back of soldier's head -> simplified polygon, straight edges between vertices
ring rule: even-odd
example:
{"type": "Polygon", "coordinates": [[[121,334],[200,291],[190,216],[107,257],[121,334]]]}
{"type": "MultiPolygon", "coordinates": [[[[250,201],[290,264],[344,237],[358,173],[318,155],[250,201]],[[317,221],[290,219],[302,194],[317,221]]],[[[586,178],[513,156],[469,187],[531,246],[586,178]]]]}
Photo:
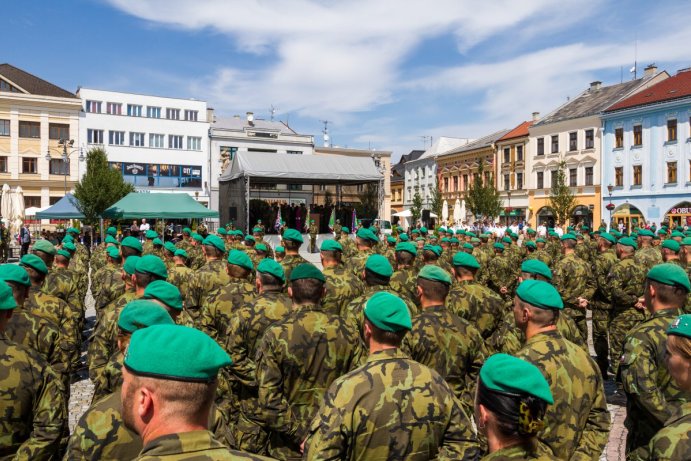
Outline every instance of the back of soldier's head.
{"type": "Polygon", "coordinates": [[[334,261],[340,263],[342,259],[342,252],[337,250],[321,250],[320,253],[323,260],[328,261],[334,261]]]}
{"type": "Polygon", "coordinates": [[[390,278],[385,276],[374,272],[374,271],[367,269],[364,270],[365,275],[364,280],[368,286],[372,286],[381,285],[385,285],[389,286],[390,278]]]}
{"type": "Polygon", "coordinates": [[[303,279],[293,280],[290,283],[292,301],[297,304],[318,304],[321,300],[324,290],[324,282],[314,278],[307,278],[303,279]]]}
{"type": "Polygon", "coordinates": [[[408,266],[412,265],[413,262],[415,258],[415,255],[407,251],[397,251],[395,254],[397,264],[402,265],[408,266]]]}
{"type": "Polygon", "coordinates": [[[449,285],[444,283],[420,277],[418,277],[417,281],[417,285],[422,291],[425,297],[431,301],[435,301],[440,303],[444,303],[449,292],[449,285]]]}
{"type": "Polygon", "coordinates": [[[433,262],[438,260],[439,256],[434,252],[430,250],[423,250],[422,257],[423,255],[423,260],[426,262],[433,262]]]}

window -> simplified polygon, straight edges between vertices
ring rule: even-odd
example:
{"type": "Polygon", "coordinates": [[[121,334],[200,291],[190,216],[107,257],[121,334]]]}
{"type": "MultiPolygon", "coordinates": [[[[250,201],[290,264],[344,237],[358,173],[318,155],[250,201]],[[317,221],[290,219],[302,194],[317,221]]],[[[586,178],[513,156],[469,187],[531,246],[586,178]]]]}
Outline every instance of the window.
{"type": "Polygon", "coordinates": [[[545,152],[544,147],[544,137],[543,139],[542,137],[537,139],[537,155],[544,155],[545,152]]]}
{"type": "Polygon", "coordinates": [[[35,122],[19,121],[19,137],[26,138],[40,138],[40,122],[35,122]]]}
{"type": "Polygon", "coordinates": [[[551,153],[558,153],[559,151],[559,144],[558,135],[552,135],[551,138],[551,153]]]}
{"type": "Polygon", "coordinates": [[[636,186],[640,186],[642,183],[642,166],[640,165],[635,165],[633,168],[633,185],[636,186]]]}
{"type": "Polygon", "coordinates": [[[615,131],[615,148],[623,148],[623,128],[616,128],[615,131]]]}
{"type": "Polygon", "coordinates": [[[302,155],[303,152],[302,151],[288,150],[287,149],[287,154],[294,155],[302,155]]]}
{"type": "Polygon", "coordinates": [[[572,168],[570,169],[569,170],[569,187],[573,187],[577,186],[577,170],[576,168],[572,168]]]}
{"type": "Polygon", "coordinates": [[[0,91],[21,93],[19,92],[21,92],[19,89],[5,81],[0,79],[0,91]]]}
{"type": "Polygon", "coordinates": [[[622,187],[623,185],[623,167],[615,167],[615,186],[618,187],[622,187]]]}
{"type": "Polygon", "coordinates": [[[125,132],[123,131],[109,131],[109,144],[112,145],[123,145],[124,143],[124,138],[125,132]]]}
{"type": "Polygon", "coordinates": [[[86,103],[86,112],[93,113],[101,113],[101,103],[102,102],[98,101],[87,100],[86,103]]]}
{"type": "Polygon", "coordinates": [[[594,148],[594,129],[590,129],[585,131],[585,147],[586,149],[590,149],[594,148]]]}
{"type": "Polygon", "coordinates": [[[516,148],[516,161],[519,162],[523,161],[523,145],[517,145],[516,148]]]}
{"type": "Polygon", "coordinates": [[[453,190],[455,191],[459,191],[459,178],[458,176],[454,176],[453,179],[453,190]]]}
{"type": "Polygon", "coordinates": [[[26,208],[33,207],[40,207],[41,205],[41,197],[39,196],[25,196],[24,199],[25,206],[26,208]]]}
{"type": "Polygon", "coordinates": [[[672,184],[678,183],[677,182],[677,162],[668,162],[667,165],[667,183],[672,184]]]}
{"type": "Polygon", "coordinates": [[[642,144],[642,125],[638,124],[633,126],[633,145],[636,146],[641,146],[642,144]]]}
{"type": "Polygon", "coordinates": [[[55,124],[51,123],[49,126],[49,139],[53,140],[68,139],[70,138],[69,132],[69,128],[70,128],[68,124],[55,124]]]}
{"type": "Polygon", "coordinates": [[[173,109],[170,108],[166,109],[166,118],[170,120],[180,120],[180,110],[178,109],[173,109]]]}
{"type": "Polygon", "coordinates": [[[88,129],[87,132],[87,142],[90,144],[103,144],[103,139],[104,131],[102,130],[88,129]]]}
{"type": "Polygon", "coordinates": [[[61,159],[51,159],[49,166],[49,173],[52,175],[69,175],[69,159],[66,163],[61,159]]]}
{"type": "Polygon", "coordinates": [[[8,163],[8,157],[6,156],[0,156],[0,173],[7,173],[8,171],[7,167],[8,163]]]}
{"type": "Polygon", "coordinates": [[[570,132],[569,135],[569,151],[573,152],[577,150],[577,132],[570,132]]]}
{"type": "Polygon", "coordinates": [[[107,105],[107,114],[116,115],[122,115],[122,104],[120,103],[116,103],[108,102],[107,105]]]}
{"type": "Polygon", "coordinates": [[[182,149],[183,147],[183,136],[173,135],[169,135],[168,138],[169,139],[168,148],[173,149],[182,149]]]}
{"type": "Polygon", "coordinates": [[[504,157],[503,162],[506,164],[510,163],[510,149],[511,148],[507,147],[505,149],[504,147],[503,153],[504,157]]]}
{"type": "Polygon", "coordinates": [[[523,188],[523,173],[517,173],[516,176],[516,187],[518,190],[522,190],[523,188]]]}
{"type": "Polygon", "coordinates": [[[544,189],[544,172],[537,172],[537,189],[544,189]]]}
{"type": "Polygon", "coordinates": [[[504,190],[507,191],[510,189],[510,176],[509,174],[505,174],[504,177],[504,190]]]}
{"type": "Polygon", "coordinates": [[[463,177],[463,187],[465,191],[467,191],[469,186],[468,185],[469,178],[468,174],[464,174],[463,177]]]}
{"type": "Polygon", "coordinates": [[[188,136],[187,139],[187,149],[190,150],[201,150],[201,137],[192,137],[188,136]]]}
{"type": "Polygon", "coordinates": [[[671,119],[667,120],[667,141],[669,142],[678,140],[677,139],[677,120],[675,119],[671,119]]]}
{"type": "MultiPolygon", "coordinates": [[[[288,184],[288,190],[293,191],[301,191],[302,189],[302,185],[298,184],[288,184]]],[[[357,187],[357,192],[362,192],[363,190],[363,185],[359,184],[357,187]]]]}
{"type": "Polygon", "coordinates": [[[189,110],[185,110],[184,112],[184,116],[186,121],[197,121],[198,119],[198,111],[189,110]]]}
{"type": "Polygon", "coordinates": [[[149,147],[152,148],[163,148],[164,146],[164,141],[165,135],[163,134],[150,134],[149,137],[149,147]]]}
{"type": "Polygon", "coordinates": [[[10,121],[8,120],[0,120],[0,136],[10,136],[10,121]]]}
{"type": "Polygon", "coordinates": [[[128,104],[127,107],[127,115],[130,116],[137,117],[141,117],[142,115],[142,107],[143,106],[139,105],[128,104]]]}
{"type": "Polygon", "coordinates": [[[135,147],[144,147],[145,145],[145,133],[134,132],[130,132],[130,146],[135,147]]]}
{"type": "Polygon", "coordinates": [[[489,172],[485,172],[484,175],[484,179],[483,183],[484,185],[488,185],[490,182],[490,174],[489,172]]]}
{"type": "Polygon", "coordinates": [[[588,186],[592,186],[594,182],[594,168],[592,167],[585,167],[585,185],[588,186]]]}
{"type": "Polygon", "coordinates": [[[161,118],[161,109],[160,107],[148,106],[147,109],[147,117],[152,118],[161,118]]]}
{"type": "Polygon", "coordinates": [[[33,157],[23,157],[22,160],[22,173],[29,174],[36,174],[37,172],[37,158],[33,157]]]}
{"type": "Polygon", "coordinates": [[[556,183],[557,185],[558,170],[551,170],[550,173],[550,179],[551,187],[555,187],[556,183]]]}

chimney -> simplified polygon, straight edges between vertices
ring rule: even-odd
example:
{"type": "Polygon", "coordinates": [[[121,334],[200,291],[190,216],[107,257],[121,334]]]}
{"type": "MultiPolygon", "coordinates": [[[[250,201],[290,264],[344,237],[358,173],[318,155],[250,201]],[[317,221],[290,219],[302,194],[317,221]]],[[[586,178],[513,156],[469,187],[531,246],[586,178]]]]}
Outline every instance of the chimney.
{"type": "Polygon", "coordinates": [[[600,81],[595,81],[590,83],[590,90],[592,91],[596,91],[600,89],[601,87],[602,82],[600,81]]]}
{"type": "Polygon", "coordinates": [[[253,112],[247,112],[246,115],[247,122],[252,126],[254,125],[254,117],[253,112]]]}
{"type": "Polygon", "coordinates": [[[207,122],[211,123],[215,123],[216,122],[216,118],[215,113],[213,108],[208,107],[207,110],[207,122]]]}
{"type": "Polygon", "coordinates": [[[648,78],[652,77],[656,74],[657,70],[657,66],[653,63],[644,68],[644,73],[643,78],[648,78]]]}
{"type": "Polygon", "coordinates": [[[539,120],[540,112],[533,112],[532,115],[532,119],[533,121],[537,121],[539,120]]]}

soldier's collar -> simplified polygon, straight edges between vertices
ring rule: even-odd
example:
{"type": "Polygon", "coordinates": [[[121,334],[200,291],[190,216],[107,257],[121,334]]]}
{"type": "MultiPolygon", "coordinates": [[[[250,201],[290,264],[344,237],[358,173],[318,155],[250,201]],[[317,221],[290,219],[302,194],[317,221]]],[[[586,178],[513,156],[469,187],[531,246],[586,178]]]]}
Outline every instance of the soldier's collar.
{"type": "Polygon", "coordinates": [[[411,358],[404,352],[399,348],[390,348],[371,353],[370,353],[367,359],[367,363],[372,362],[387,360],[404,358],[405,359],[411,358]]]}
{"type": "Polygon", "coordinates": [[[317,304],[303,304],[301,305],[294,305],[292,306],[292,310],[293,312],[314,311],[319,311],[324,312],[324,311],[321,305],[317,304]]]}

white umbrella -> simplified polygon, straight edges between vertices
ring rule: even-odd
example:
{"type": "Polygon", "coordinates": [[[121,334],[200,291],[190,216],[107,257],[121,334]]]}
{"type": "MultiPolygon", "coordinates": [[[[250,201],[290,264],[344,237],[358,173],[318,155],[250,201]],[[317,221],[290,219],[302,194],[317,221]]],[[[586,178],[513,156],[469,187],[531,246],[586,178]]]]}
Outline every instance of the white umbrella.
{"type": "Polygon", "coordinates": [[[458,226],[462,220],[461,208],[461,204],[459,199],[456,199],[454,206],[453,214],[454,226],[458,226]]]}
{"type": "Polygon", "coordinates": [[[467,214],[465,200],[463,200],[461,205],[460,210],[461,220],[465,220],[467,218],[467,214]]]}
{"type": "Polygon", "coordinates": [[[444,200],[442,206],[442,219],[444,226],[447,223],[449,215],[448,203],[447,200],[444,200]]]}
{"type": "Polygon", "coordinates": [[[12,211],[13,207],[12,202],[12,195],[10,186],[8,184],[4,184],[2,188],[1,200],[0,207],[0,213],[5,222],[9,224],[12,219],[12,211]]]}
{"type": "Polygon", "coordinates": [[[12,217],[13,221],[12,224],[14,232],[18,232],[22,225],[25,212],[25,206],[23,192],[21,186],[17,186],[13,195],[12,196],[12,217]]]}

